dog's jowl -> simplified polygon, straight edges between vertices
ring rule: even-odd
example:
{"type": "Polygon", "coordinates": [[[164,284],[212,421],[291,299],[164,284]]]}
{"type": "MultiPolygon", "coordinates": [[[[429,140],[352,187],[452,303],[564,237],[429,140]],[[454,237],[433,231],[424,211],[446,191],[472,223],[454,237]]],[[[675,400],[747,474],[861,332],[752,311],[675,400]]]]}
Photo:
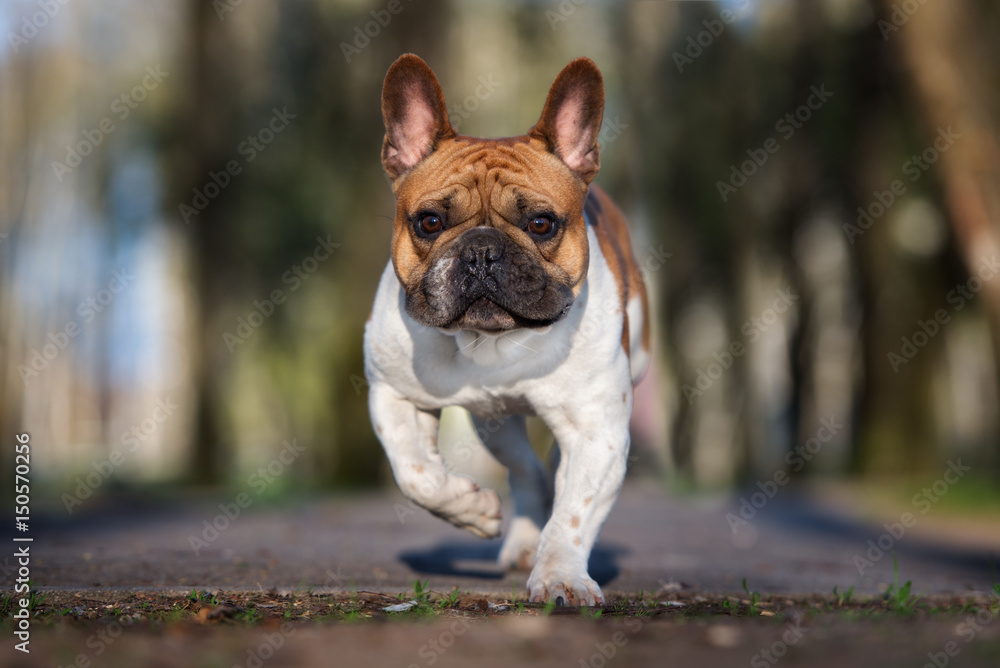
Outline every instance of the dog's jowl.
{"type": "Polygon", "coordinates": [[[602,604],[602,592],[587,570],[589,554],[619,492],[626,471],[633,384],[645,370],[649,349],[646,295],[621,211],[592,181],[600,168],[598,141],[604,106],[603,79],[594,62],[585,58],[574,60],[557,75],[536,125],[524,135],[499,140],[460,136],[449,122],[441,86],[425,61],[408,53],[392,64],[383,83],[382,110],[386,131],[381,158],[397,199],[390,261],[381,278],[364,340],[371,418],[401,492],[432,513],[481,537],[497,537],[501,528],[501,503],[496,493],[446,469],[436,445],[440,409],[451,405],[467,408],[477,422],[491,419],[492,434],[485,446],[508,468],[515,510],[498,559],[507,567],[529,569],[529,600],[576,605],[602,604]],[[552,472],[535,455],[526,436],[524,415],[539,415],[557,438],[552,472]]]}

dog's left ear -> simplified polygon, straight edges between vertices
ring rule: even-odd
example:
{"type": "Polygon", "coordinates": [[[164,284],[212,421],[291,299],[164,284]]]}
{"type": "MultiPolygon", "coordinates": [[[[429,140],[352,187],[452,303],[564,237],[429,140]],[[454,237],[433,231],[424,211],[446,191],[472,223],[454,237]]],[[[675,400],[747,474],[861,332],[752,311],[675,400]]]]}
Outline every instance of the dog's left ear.
{"type": "Polygon", "coordinates": [[[578,58],[567,65],[558,75],[550,90],[540,118],[528,134],[545,141],[549,149],[587,183],[595,177],[600,167],[598,136],[602,121],[604,106],[604,91],[602,75],[594,62],[588,58],[578,58]]]}
{"type": "Polygon", "coordinates": [[[448,119],[444,95],[436,77],[428,65],[415,54],[403,54],[391,65],[384,80],[382,96],[382,110],[386,133],[383,144],[382,159],[384,169],[391,178],[395,179],[416,165],[432,152],[440,140],[457,135],[448,119]]]}

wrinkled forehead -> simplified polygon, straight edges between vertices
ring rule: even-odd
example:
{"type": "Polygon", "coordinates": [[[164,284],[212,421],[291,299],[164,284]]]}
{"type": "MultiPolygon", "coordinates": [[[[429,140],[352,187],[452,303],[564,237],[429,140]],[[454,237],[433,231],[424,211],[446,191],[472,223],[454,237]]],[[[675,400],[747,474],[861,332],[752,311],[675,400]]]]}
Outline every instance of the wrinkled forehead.
{"type": "Polygon", "coordinates": [[[572,172],[539,141],[524,136],[506,139],[483,139],[460,137],[443,142],[439,148],[405,177],[396,192],[403,214],[412,215],[421,210],[440,210],[462,219],[490,211],[511,223],[532,211],[550,211],[562,216],[582,209],[585,190],[572,172]]]}

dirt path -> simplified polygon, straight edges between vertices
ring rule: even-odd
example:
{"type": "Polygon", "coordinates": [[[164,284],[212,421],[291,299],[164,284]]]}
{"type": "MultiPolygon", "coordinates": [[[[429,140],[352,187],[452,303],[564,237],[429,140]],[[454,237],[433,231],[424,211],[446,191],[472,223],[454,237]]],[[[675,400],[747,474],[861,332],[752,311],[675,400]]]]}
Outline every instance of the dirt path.
{"type": "MultiPolygon", "coordinates": [[[[600,614],[523,605],[526,573],[505,574],[492,565],[499,543],[470,537],[419,510],[414,512],[395,494],[319,500],[279,507],[249,506],[233,519],[226,518],[218,500],[163,504],[92,504],[70,517],[55,515],[41,523],[33,549],[32,578],[42,597],[36,608],[30,657],[14,651],[12,621],[5,612],[6,640],[0,647],[0,665],[137,665],[258,666],[312,665],[489,666],[516,662],[574,666],[632,665],[636,662],[724,665],[934,665],[935,655],[958,665],[1000,666],[1000,596],[990,592],[997,582],[993,538],[971,534],[968,544],[940,540],[919,523],[904,530],[860,523],[786,489],[747,523],[731,529],[739,500],[676,500],[647,485],[628,486],[605,528],[590,567],[610,600],[600,614]],[[415,581],[427,582],[418,607],[403,613],[384,612],[384,606],[413,598],[415,581]],[[890,549],[899,561],[899,582],[884,596],[896,577],[890,549]],[[899,593],[908,579],[913,590],[899,593]],[[221,531],[205,530],[214,521],[221,531]]],[[[0,577],[8,591],[15,576],[9,560],[0,565],[0,577]]],[[[234,516],[235,498],[221,500],[234,516]]]]}
{"type": "MultiPolygon", "coordinates": [[[[412,510],[397,493],[383,495],[307,501],[278,508],[238,508],[234,498],[143,506],[127,502],[106,508],[88,506],[45,523],[35,544],[33,577],[39,586],[60,588],[217,589],[256,591],[313,587],[313,591],[343,591],[353,587],[394,592],[411,588],[416,579],[429,579],[434,589],[458,588],[509,595],[513,586],[522,592],[526,574],[505,574],[493,564],[500,540],[484,541],[454,528],[420,509],[412,510]],[[218,502],[241,511],[239,518],[228,520],[218,502]],[[205,527],[213,522],[223,531],[205,527]]],[[[591,561],[591,573],[608,592],[654,591],[671,582],[706,591],[740,592],[743,577],[757,590],[773,593],[825,593],[854,586],[858,593],[880,593],[895,577],[890,549],[898,558],[901,577],[926,594],[987,590],[999,580],[1000,535],[994,536],[992,545],[964,546],[922,532],[920,522],[895,539],[883,526],[857,523],[787,490],[734,532],[729,524],[739,511],[739,502],[728,498],[688,500],[671,498],[649,485],[627,486],[605,527],[591,561]]],[[[0,579],[10,576],[0,564],[0,579]]]]}

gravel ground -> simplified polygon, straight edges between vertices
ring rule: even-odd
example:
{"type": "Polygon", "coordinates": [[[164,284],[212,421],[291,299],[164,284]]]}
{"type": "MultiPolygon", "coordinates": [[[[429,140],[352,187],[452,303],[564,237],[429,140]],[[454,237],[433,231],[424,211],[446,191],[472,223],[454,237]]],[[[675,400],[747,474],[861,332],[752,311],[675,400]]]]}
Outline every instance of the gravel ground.
{"type": "MultiPolygon", "coordinates": [[[[930,517],[900,531],[879,521],[860,523],[845,505],[785,490],[734,532],[726,515],[739,512],[739,497],[676,499],[647,483],[627,486],[604,530],[590,567],[609,599],[603,611],[552,610],[523,604],[526,573],[502,573],[493,564],[500,542],[478,540],[419,510],[413,513],[396,493],[312,500],[280,507],[252,504],[231,521],[216,518],[235,498],[152,501],[145,499],[92,500],[70,517],[57,512],[38,521],[32,551],[32,580],[40,596],[32,629],[31,655],[15,652],[10,608],[3,614],[8,641],[0,645],[0,665],[96,666],[493,665],[516,663],[577,666],[631,665],[644,660],[660,664],[860,666],[1000,665],[1000,595],[994,594],[1000,538],[991,526],[972,526],[963,533],[937,531],[930,517]],[[417,607],[404,613],[383,612],[384,606],[412,598],[418,579],[428,587],[417,607]],[[899,587],[909,579],[915,599],[899,594],[899,587]],[[899,582],[884,596],[896,578],[891,552],[897,557],[899,582]],[[222,530],[204,532],[213,519],[222,530]]],[[[10,556],[0,566],[5,591],[16,576],[10,556]]]]}

